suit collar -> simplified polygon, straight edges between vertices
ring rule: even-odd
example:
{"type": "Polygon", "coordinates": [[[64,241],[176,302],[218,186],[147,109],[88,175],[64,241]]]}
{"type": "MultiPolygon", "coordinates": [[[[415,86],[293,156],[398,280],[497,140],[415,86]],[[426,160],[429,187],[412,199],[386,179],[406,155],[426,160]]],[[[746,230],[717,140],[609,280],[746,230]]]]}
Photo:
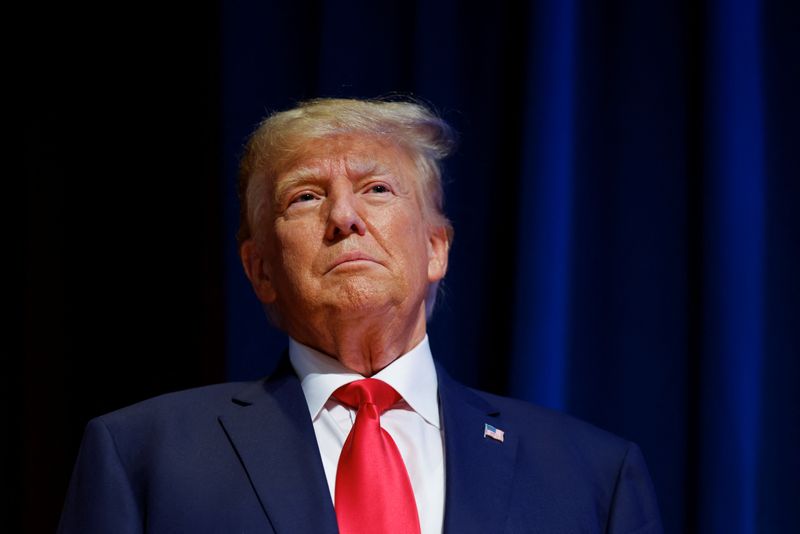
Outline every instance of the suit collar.
{"type": "MultiPolygon", "coordinates": [[[[220,417],[221,423],[239,457],[271,525],[277,534],[300,532],[337,534],[337,523],[307,406],[299,381],[290,366],[288,358],[284,358],[278,370],[267,380],[247,387],[233,399],[236,409],[220,417]]],[[[517,451],[517,434],[505,423],[499,410],[483,397],[452,379],[441,366],[437,365],[440,405],[444,423],[446,477],[444,533],[498,531],[498,520],[507,516],[517,451]],[[483,437],[483,430],[486,422],[507,432],[502,443],[483,437]]]]}
{"type": "Polygon", "coordinates": [[[307,406],[298,380],[285,357],[279,369],[268,380],[249,386],[234,398],[235,408],[219,418],[222,425],[246,472],[273,529],[278,534],[308,532],[336,534],[337,530],[335,514],[307,406]]]}
{"type": "Polygon", "coordinates": [[[497,523],[506,519],[516,460],[518,438],[513,429],[505,423],[498,409],[483,397],[455,381],[438,365],[437,372],[439,379],[439,393],[444,426],[446,479],[444,533],[474,532],[497,532],[502,526],[497,523]],[[500,442],[484,437],[484,427],[487,423],[505,431],[504,441],[500,442]]]}

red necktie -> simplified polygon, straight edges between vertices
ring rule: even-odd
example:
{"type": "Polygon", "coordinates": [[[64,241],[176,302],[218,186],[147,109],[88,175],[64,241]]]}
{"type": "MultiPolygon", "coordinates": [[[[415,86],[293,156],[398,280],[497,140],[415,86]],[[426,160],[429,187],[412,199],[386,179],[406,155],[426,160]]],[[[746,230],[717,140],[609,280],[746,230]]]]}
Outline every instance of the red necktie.
{"type": "Polygon", "coordinates": [[[380,425],[380,415],[400,400],[400,396],[389,384],[377,379],[368,378],[343,385],[332,396],[347,406],[358,409],[353,427],[345,442],[339,459],[335,487],[335,509],[341,534],[392,534],[420,534],[419,520],[413,492],[405,465],[394,440],[380,425]]]}

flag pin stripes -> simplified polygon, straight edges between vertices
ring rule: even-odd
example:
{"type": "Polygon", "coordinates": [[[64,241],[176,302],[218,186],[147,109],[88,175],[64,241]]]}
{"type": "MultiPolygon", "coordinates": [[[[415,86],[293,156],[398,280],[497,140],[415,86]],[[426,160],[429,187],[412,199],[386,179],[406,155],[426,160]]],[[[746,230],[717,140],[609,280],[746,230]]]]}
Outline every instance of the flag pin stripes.
{"type": "Polygon", "coordinates": [[[484,438],[490,438],[495,440],[499,442],[504,442],[504,431],[496,428],[493,426],[486,423],[484,429],[484,438]]]}

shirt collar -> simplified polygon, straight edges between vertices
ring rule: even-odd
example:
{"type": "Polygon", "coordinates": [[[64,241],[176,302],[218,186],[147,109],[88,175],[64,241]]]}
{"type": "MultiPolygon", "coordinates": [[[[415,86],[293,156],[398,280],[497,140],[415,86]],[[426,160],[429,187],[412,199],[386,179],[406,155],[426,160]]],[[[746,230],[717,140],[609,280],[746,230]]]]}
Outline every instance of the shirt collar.
{"type": "MultiPolygon", "coordinates": [[[[440,429],[437,374],[426,334],[421,342],[408,352],[394,360],[391,364],[373,376],[391,385],[403,398],[409,406],[429,423],[440,429]]],[[[342,365],[338,360],[300,343],[290,337],[289,344],[289,355],[291,363],[300,380],[312,420],[315,419],[334,391],[341,386],[364,377],[342,365]]]]}

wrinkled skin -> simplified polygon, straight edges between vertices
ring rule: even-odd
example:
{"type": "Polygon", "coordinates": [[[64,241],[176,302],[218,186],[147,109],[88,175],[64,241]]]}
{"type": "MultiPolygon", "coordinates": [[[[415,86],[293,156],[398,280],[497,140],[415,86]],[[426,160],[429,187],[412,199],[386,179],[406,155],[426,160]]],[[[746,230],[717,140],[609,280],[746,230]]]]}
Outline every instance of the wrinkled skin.
{"type": "Polygon", "coordinates": [[[444,227],[433,225],[421,202],[415,166],[404,150],[379,138],[354,134],[306,141],[285,170],[278,174],[268,193],[270,198],[254,225],[253,237],[240,247],[244,268],[261,302],[272,307],[281,327],[295,339],[341,361],[345,366],[369,377],[423,340],[426,326],[425,301],[428,285],[441,279],[447,270],[448,241],[444,227]]]}

